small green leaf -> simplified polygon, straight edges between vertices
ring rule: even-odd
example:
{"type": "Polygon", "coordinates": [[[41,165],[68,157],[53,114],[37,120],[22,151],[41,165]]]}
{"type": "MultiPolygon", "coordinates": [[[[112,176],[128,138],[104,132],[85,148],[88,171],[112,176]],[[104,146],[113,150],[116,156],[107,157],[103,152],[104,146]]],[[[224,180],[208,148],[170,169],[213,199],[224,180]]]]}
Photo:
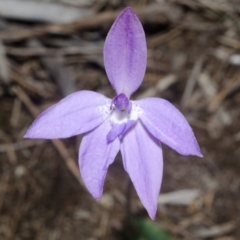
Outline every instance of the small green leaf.
{"type": "Polygon", "coordinates": [[[169,235],[156,224],[156,223],[149,220],[143,219],[136,219],[134,220],[134,224],[139,230],[139,238],[138,236],[137,240],[173,240],[173,238],[169,235]]]}

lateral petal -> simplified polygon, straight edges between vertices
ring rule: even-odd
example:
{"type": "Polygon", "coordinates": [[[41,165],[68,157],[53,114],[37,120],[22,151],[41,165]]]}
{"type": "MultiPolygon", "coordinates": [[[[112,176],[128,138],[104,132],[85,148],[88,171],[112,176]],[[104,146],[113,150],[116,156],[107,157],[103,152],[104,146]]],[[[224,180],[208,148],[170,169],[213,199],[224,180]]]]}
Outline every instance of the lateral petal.
{"type": "Polygon", "coordinates": [[[97,199],[101,198],[102,194],[105,177],[109,166],[114,160],[120,148],[120,143],[117,137],[112,143],[107,143],[107,139],[106,137],[107,133],[111,130],[111,126],[109,122],[105,120],[105,122],[90,132],[84,135],[81,144],[79,154],[79,164],[81,175],[86,186],[88,190],[96,200],[97,199]]]}
{"type": "Polygon", "coordinates": [[[91,130],[101,124],[105,119],[109,117],[110,113],[110,108],[111,100],[100,94],[95,92],[89,91],[78,91],[66,97],[40,114],[32,124],[27,131],[24,137],[29,138],[41,138],[50,139],[61,138],[65,138],[84,133],[91,130]]]}
{"type": "Polygon", "coordinates": [[[121,147],[121,151],[125,170],[127,171],[132,181],[140,199],[141,199],[142,203],[148,212],[149,216],[154,219],[156,214],[158,197],[160,189],[162,178],[163,165],[162,150],[160,142],[155,140],[145,129],[139,121],[135,127],[130,130],[124,137],[122,141],[121,147]]]}
{"type": "Polygon", "coordinates": [[[105,42],[104,49],[104,61],[107,74],[110,82],[113,87],[118,94],[123,93],[128,97],[138,88],[142,81],[145,73],[147,56],[147,51],[145,35],[143,28],[139,20],[133,11],[131,7],[129,7],[123,10],[115,21],[108,34],[105,42]]]}
{"type": "Polygon", "coordinates": [[[142,108],[142,113],[139,118],[151,134],[156,138],[167,145],[175,150],[179,153],[183,155],[194,155],[202,157],[200,149],[193,132],[190,126],[185,118],[180,111],[169,102],[163,99],[159,98],[148,98],[136,101],[135,104],[142,108]]]}

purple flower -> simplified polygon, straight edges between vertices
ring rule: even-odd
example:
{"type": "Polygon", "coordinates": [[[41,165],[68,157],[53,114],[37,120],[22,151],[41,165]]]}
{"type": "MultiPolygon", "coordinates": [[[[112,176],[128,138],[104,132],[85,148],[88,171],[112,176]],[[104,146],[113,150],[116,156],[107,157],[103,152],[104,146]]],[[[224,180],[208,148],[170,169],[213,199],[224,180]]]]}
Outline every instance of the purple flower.
{"type": "Polygon", "coordinates": [[[130,96],[138,88],[142,81],[145,73],[147,54],[145,35],[141,23],[131,8],[127,7],[118,17],[109,31],[104,48],[104,62],[109,80],[117,94],[112,100],[98,93],[90,91],[79,91],[68,96],[42,113],[32,124],[24,136],[28,138],[41,138],[48,139],[65,138],[84,133],[79,153],[79,165],[82,178],[87,188],[95,199],[101,198],[104,182],[109,165],[113,162],[119,150],[121,151],[124,168],[128,173],[143,204],[152,219],[156,218],[157,202],[161,184],[163,167],[161,141],[183,155],[193,155],[202,156],[197,142],[191,128],[183,115],[169,102],[160,98],[148,98],[136,101],[131,101],[130,96]]]}

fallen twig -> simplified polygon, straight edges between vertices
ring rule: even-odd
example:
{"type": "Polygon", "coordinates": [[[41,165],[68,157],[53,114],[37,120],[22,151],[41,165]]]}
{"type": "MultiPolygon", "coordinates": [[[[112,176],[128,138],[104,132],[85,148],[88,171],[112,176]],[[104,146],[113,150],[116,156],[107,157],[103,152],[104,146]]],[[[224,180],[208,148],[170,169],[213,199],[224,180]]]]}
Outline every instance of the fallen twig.
{"type": "Polygon", "coordinates": [[[9,71],[6,55],[6,50],[4,46],[0,40],[0,80],[1,80],[6,84],[10,83],[9,82],[9,71]]]}
{"type": "Polygon", "coordinates": [[[0,151],[1,153],[9,151],[8,150],[10,146],[15,151],[24,149],[38,145],[42,144],[44,142],[41,140],[24,140],[14,143],[0,144],[0,151]]]}
{"type": "MultiPolygon", "coordinates": [[[[120,11],[110,11],[108,12],[100,13],[93,16],[84,18],[71,23],[51,24],[39,26],[28,28],[2,31],[0,34],[0,40],[7,41],[18,41],[24,39],[40,36],[50,33],[53,34],[68,34],[73,32],[77,30],[90,29],[96,27],[102,26],[104,24],[108,24],[114,21],[118,15],[120,11]]],[[[133,8],[141,20],[154,19],[156,23],[177,22],[183,17],[183,13],[182,8],[175,6],[177,5],[165,4],[152,4],[145,8],[139,7],[141,8],[133,8]]]]}
{"type": "MultiPolygon", "coordinates": [[[[72,174],[81,185],[83,185],[83,183],[80,177],[79,171],[77,166],[74,160],[70,155],[67,149],[64,144],[61,140],[54,139],[50,141],[52,142],[52,143],[57,150],[60,155],[63,159],[67,167],[72,174]]],[[[25,105],[32,115],[33,117],[37,117],[38,116],[40,112],[36,106],[32,103],[30,99],[24,91],[19,87],[12,87],[12,90],[17,96],[25,105]]]]}
{"type": "Polygon", "coordinates": [[[195,85],[198,77],[201,72],[204,58],[203,55],[201,55],[196,62],[193,68],[189,78],[188,79],[186,87],[184,91],[183,96],[181,100],[181,105],[182,107],[186,107],[189,101],[189,99],[191,95],[195,85]]]}
{"type": "MultiPolygon", "coordinates": [[[[57,85],[61,92],[64,97],[71,93],[75,91],[74,82],[68,70],[62,65],[63,60],[61,56],[56,56],[54,57],[41,57],[40,60],[43,65],[47,70],[52,78],[57,84],[57,85]]],[[[42,46],[40,42],[36,40],[32,40],[29,44],[34,47],[42,47],[42,46]]]]}
{"type": "Polygon", "coordinates": [[[92,11],[85,9],[76,8],[57,3],[51,2],[36,1],[24,0],[19,1],[17,0],[0,0],[0,16],[3,17],[13,19],[18,19],[28,21],[34,21],[58,23],[66,23],[73,22],[74,20],[92,16],[92,11]]]}

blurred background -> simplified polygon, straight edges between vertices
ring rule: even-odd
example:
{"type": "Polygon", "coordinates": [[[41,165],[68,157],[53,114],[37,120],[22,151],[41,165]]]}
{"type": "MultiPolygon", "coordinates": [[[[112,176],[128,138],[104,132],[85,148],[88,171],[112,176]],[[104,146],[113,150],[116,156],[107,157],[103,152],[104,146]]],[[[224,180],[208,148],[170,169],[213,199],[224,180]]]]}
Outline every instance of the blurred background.
{"type": "Polygon", "coordinates": [[[75,239],[94,240],[102,239],[137,240],[199,240],[203,239],[226,240],[240,240],[240,67],[240,0],[234,0],[85,0],[0,0],[0,240],[43,240],[71,240],[75,239]],[[142,85],[134,95],[133,99],[155,96],[167,99],[182,111],[193,128],[205,158],[181,156],[164,145],[164,172],[156,222],[151,222],[123,168],[120,154],[110,168],[105,183],[103,198],[96,202],[85,189],[79,176],[77,161],[77,155],[81,137],[62,140],[44,141],[23,139],[23,134],[38,114],[70,93],[79,90],[93,90],[113,98],[114,93],[107,79],[104,68],[102,51],[105,38],[118,13],[127,6],[132,6],[142,23],[147,37],[148,59],[146,74],[142,85]]]}

